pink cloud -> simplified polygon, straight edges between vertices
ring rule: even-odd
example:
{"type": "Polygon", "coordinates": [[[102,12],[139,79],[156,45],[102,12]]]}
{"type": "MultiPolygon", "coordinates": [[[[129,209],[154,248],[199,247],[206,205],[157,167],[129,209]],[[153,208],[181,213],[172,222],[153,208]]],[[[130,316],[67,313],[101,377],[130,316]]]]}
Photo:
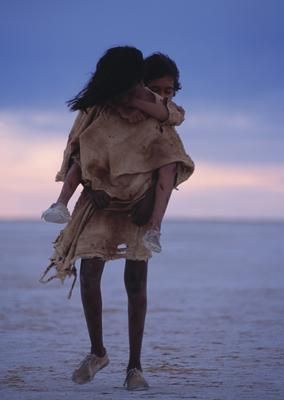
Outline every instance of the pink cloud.
{"type": "MultiPolygon", "coordinates": [[[[167,213],[167,217],[251,217],[280,217],[284,215],[284,166],[276,164],[261,165],[254,165],[211,163],[201,160],[196,160],[196,170],[192,178],[180,186],[180,190],[173,194],[167,213]]],[[[30,217],[39,218],[42,210],[55,200],[62,184],[54,182],[55,175],[60,166],[67,135],[35,135],[34,131],[31,139],[27,132],[23,135],[21,127],[15,122],[8,123],[6,119],[5,126],[0,125],[0,131],[1,145],[0,149],[1,171],[1,200],[0,217],[30,217]]]]}

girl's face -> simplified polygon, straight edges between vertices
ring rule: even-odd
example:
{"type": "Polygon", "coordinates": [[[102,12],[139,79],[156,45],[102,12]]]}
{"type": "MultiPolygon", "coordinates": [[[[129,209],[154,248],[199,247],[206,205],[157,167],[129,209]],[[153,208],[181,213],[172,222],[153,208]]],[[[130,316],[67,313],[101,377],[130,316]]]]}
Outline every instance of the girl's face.
{"type": "Polygon", "coordinates": [[[152,80],[148,84],[149,89],[161,96],[162,98],[166,98],[173,99],[171,98],[175,95],[174,84],[174,79],[170,76],[166,76],[161,78],[152,80]]]}

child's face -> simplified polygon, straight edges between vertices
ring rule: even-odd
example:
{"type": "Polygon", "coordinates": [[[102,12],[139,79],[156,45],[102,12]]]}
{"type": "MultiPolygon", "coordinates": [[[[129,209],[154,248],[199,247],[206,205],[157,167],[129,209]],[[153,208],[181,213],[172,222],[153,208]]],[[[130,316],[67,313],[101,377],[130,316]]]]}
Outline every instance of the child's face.
{"type": "Polygon", "coordinates": [[[166,76],[161,78],[150,81],[147,86],[154,92],[161,96],[163,98],[167,98],[171,99],[175,94],[174,85],[174,79],[170,76],[166,76]]]}

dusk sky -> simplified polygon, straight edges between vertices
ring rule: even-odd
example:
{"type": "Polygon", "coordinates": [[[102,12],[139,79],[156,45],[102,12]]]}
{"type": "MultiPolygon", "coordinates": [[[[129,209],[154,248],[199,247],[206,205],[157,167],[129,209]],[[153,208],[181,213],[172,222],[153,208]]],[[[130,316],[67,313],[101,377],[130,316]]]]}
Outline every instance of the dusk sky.
{"type": "Polygon", "coordinates": [[[196,163],[196,173],[173,194],[167,216],[172,217],[270,218],[283,219],[284,213],[284,56],[283,49],[284,27],[284,0],[146,0],[142,1],[52,0],[1,1],[0,23],[1,73],[0,121],[1,197],[0,217],[10,218],[27,217],[38,218],[41,212],[55,200],[62,184],[54,183],[54,177],[60,166],[65,143],[75,115],[67,110],[65,102],[76,94],[88,80],[99,58],[107,48],[118,45],[132,45],[140,48],[145,56],[157,51],[165,53],[175,60],[180,70],[182,89],[174,100],[186,109],[186,120],[178,129],[187,151],[196,163]]]}

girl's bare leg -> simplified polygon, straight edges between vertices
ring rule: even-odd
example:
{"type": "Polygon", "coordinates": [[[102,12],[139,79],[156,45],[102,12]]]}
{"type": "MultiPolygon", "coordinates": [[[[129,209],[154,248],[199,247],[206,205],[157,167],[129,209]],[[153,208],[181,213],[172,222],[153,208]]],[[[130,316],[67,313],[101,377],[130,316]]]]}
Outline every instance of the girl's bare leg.
{"type": "Polygon", "coordinates": [[[90,259],[85,259],[81,260],[80,277],[81,297],[89,335],[91,343],[91,353],[101,357],[105,355],[106,351],[103,344],[102,319],[102,307],[101,284],[101,279],[105,262],[99,258],[94,258],[90,259]]]}
{"type": "Polygon", "coordinates": [[[57,203],[62,203],[66,206],[77,188],[81,181],[81,171],[80,166],[76,163],[74,162],[69,169],[67,174],[63,185],[59,196],[57,200],[57,203]]]}
{"type": "Polygon", "coordinates": [[[142,370],[141,363],[141,351],[143,338],[147,304],[147,261],[126,260],[124,275],[124,280],[128,298],[128,316],[129,338],[129,361],[127,371],[134,368],[142,370]]]}
{"type": "Polygon", "coordinates": [[[177,170],[176,163],[172,163],[162,167],[158,171],[158,176],[155,193],[155,200],[154,207],[152,215],[150,222],[153,229],[160,231],[161,225],[168,203],[175,183],[176,175],[177,170]]]}

